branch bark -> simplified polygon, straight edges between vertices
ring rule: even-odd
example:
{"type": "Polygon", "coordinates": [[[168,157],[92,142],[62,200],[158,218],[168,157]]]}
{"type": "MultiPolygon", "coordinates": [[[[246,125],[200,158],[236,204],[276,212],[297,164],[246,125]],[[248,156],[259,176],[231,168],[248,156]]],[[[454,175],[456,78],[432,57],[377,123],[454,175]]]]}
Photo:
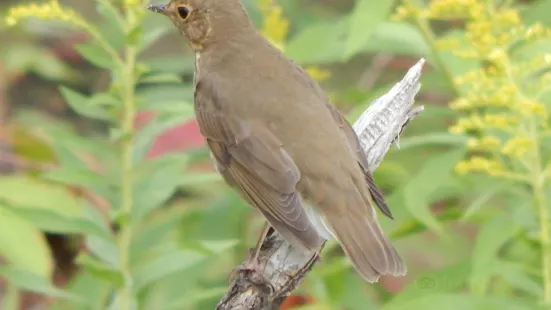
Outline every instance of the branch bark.
{"type": "MultiPolygon", "coordinates": [[[[300,284],[317,260],[317,255],[312,257],[295,248],[287,242],[274,230],[264,241],[259,258],[263,276],[271,282],[272,287],[266,286],[260,277],[249,271],[243,270],[236,272],[226,293],[219,303],[216,309],[221,310],[253,309],[263,310],[276,309],[295,288],[300,284]]],[[[425,60],[421,58],[408,72],[402,80],[398,83],[387,93],[373,102],[353,126],[360,139],[361,145],[368,158],[369,168],[372,172],[376,169],[393,143],[399,147],[399,136],[407,123],[423,110],[423,106],[413,107],[414,99],[420,88],[419,80],[425,60]]]]}

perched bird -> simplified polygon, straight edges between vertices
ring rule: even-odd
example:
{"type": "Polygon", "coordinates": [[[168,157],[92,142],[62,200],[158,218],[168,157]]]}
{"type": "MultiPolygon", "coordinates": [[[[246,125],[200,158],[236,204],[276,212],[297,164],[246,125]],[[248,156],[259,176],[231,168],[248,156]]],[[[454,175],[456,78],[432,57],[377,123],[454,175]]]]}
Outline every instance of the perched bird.
{"type": "MultiPolygon", "coordinates": [[[[315,253],[325,240],[335,237],[359,274],[368,281],[375,282],[382,275],[405,275],[406,266],[378,224],[374,207],[374,201],[383,213],[392,218],[390,211],[368,168],[367,159],[351,126],[330,102],[325,92],[302,68],[293,62],[257,32],[239,0],[172,0],[166,5],[149,5],[149,10],[168,16],[186,39],[196,55],[194,83],[194,108],[201,133],[205,138],[217,168],[227,183],[238,190],[247,201],[262,213],[270,225],[289,242],[305,251],[315,253]]],[[[256,250],[248,265],[253,269],[258,267],[257,256],[261,245],[257,244],[256,250]]]]}

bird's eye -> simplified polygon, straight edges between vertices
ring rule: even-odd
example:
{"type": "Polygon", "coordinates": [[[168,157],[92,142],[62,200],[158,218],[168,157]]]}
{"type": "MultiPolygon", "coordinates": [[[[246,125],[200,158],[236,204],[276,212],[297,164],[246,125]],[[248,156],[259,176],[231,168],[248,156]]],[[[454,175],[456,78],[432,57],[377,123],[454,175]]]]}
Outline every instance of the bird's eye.
{"type": "Polygon", "coordinates": [[[180,6],[179,8],[178,6],[178,13],[180,17],[184,20],[187,19],[190,13],[190,9],[188,7],[184,6],[180,6]]]}

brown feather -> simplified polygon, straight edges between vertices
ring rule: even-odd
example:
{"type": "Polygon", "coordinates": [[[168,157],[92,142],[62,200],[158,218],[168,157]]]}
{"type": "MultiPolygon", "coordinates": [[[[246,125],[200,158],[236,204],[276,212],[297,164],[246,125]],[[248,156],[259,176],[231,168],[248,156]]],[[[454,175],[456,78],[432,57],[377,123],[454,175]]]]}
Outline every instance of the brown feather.
{"type": "Polygon", "coordinates": [[[248,202],[260,210],[274,228],[293,244],[311,250],[316,250],[323,241],[316,223],[328,224],[355,267],[365,279],[373,282],[382,274],[403,275],[406,267],[378,225],[373,200],[387,216],[392,216],[382,194],[373,181],[365,155],[362,151],[357,137],[350,125],[330,103],[322,88],[299,66],[290,60],[256,31],[239,1],[172,0],[162,13],[168,16],[186,37],[197,54],[195,78],[195,109],[199,126],[206,139],[217,166],[227,182],[238,189],[248,202]],[[183,4],[192,8],[189,18],[181,19],[176,9],[183,4]],[[302,198],[313,202],[314,209],[305,209],[302,198]],[[317,221],[309,219],[311,212],[317,221]]]}

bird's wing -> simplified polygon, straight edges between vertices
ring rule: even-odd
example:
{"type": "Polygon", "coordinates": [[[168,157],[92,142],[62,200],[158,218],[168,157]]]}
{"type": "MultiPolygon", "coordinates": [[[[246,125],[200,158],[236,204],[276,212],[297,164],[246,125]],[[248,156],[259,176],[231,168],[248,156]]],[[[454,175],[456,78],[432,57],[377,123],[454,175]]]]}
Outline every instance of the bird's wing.
{"type": "Polygon", "coordinates": [[[300,177],[300,172],[292,159],[282,147],[281,143],[278,139],[267,127],[253,121],[244,120],[237,115],[233,115],[216,108],[220,104],[207,101],[217,100],[207,93],[198,89],[195,96],[197,119],[202,133],[207,140],[208,145],[219,169],[229,183],[238,188],[247,200],[261,211],[273,227],[289,241],[303,246],[309,250],[317,250],[322,241],[312,225],[302,205],[302,199],[295,189],[300,177]]]}
{"type": "Polygon", "coordinates": [[[359,140],[351,125],[333,105],[329,103],[325,104],[331,112],[333,117],[345,135],[349,144],[356,154],[356,158],[364,173],[365,179],[368,184],[371,196],[383,214],[392,219],[393,217],[390,209],[387,204],[381,191],[376,184],[374,180],[371,172],[368,167],[367,158],[361,147],[359,140]]]}

